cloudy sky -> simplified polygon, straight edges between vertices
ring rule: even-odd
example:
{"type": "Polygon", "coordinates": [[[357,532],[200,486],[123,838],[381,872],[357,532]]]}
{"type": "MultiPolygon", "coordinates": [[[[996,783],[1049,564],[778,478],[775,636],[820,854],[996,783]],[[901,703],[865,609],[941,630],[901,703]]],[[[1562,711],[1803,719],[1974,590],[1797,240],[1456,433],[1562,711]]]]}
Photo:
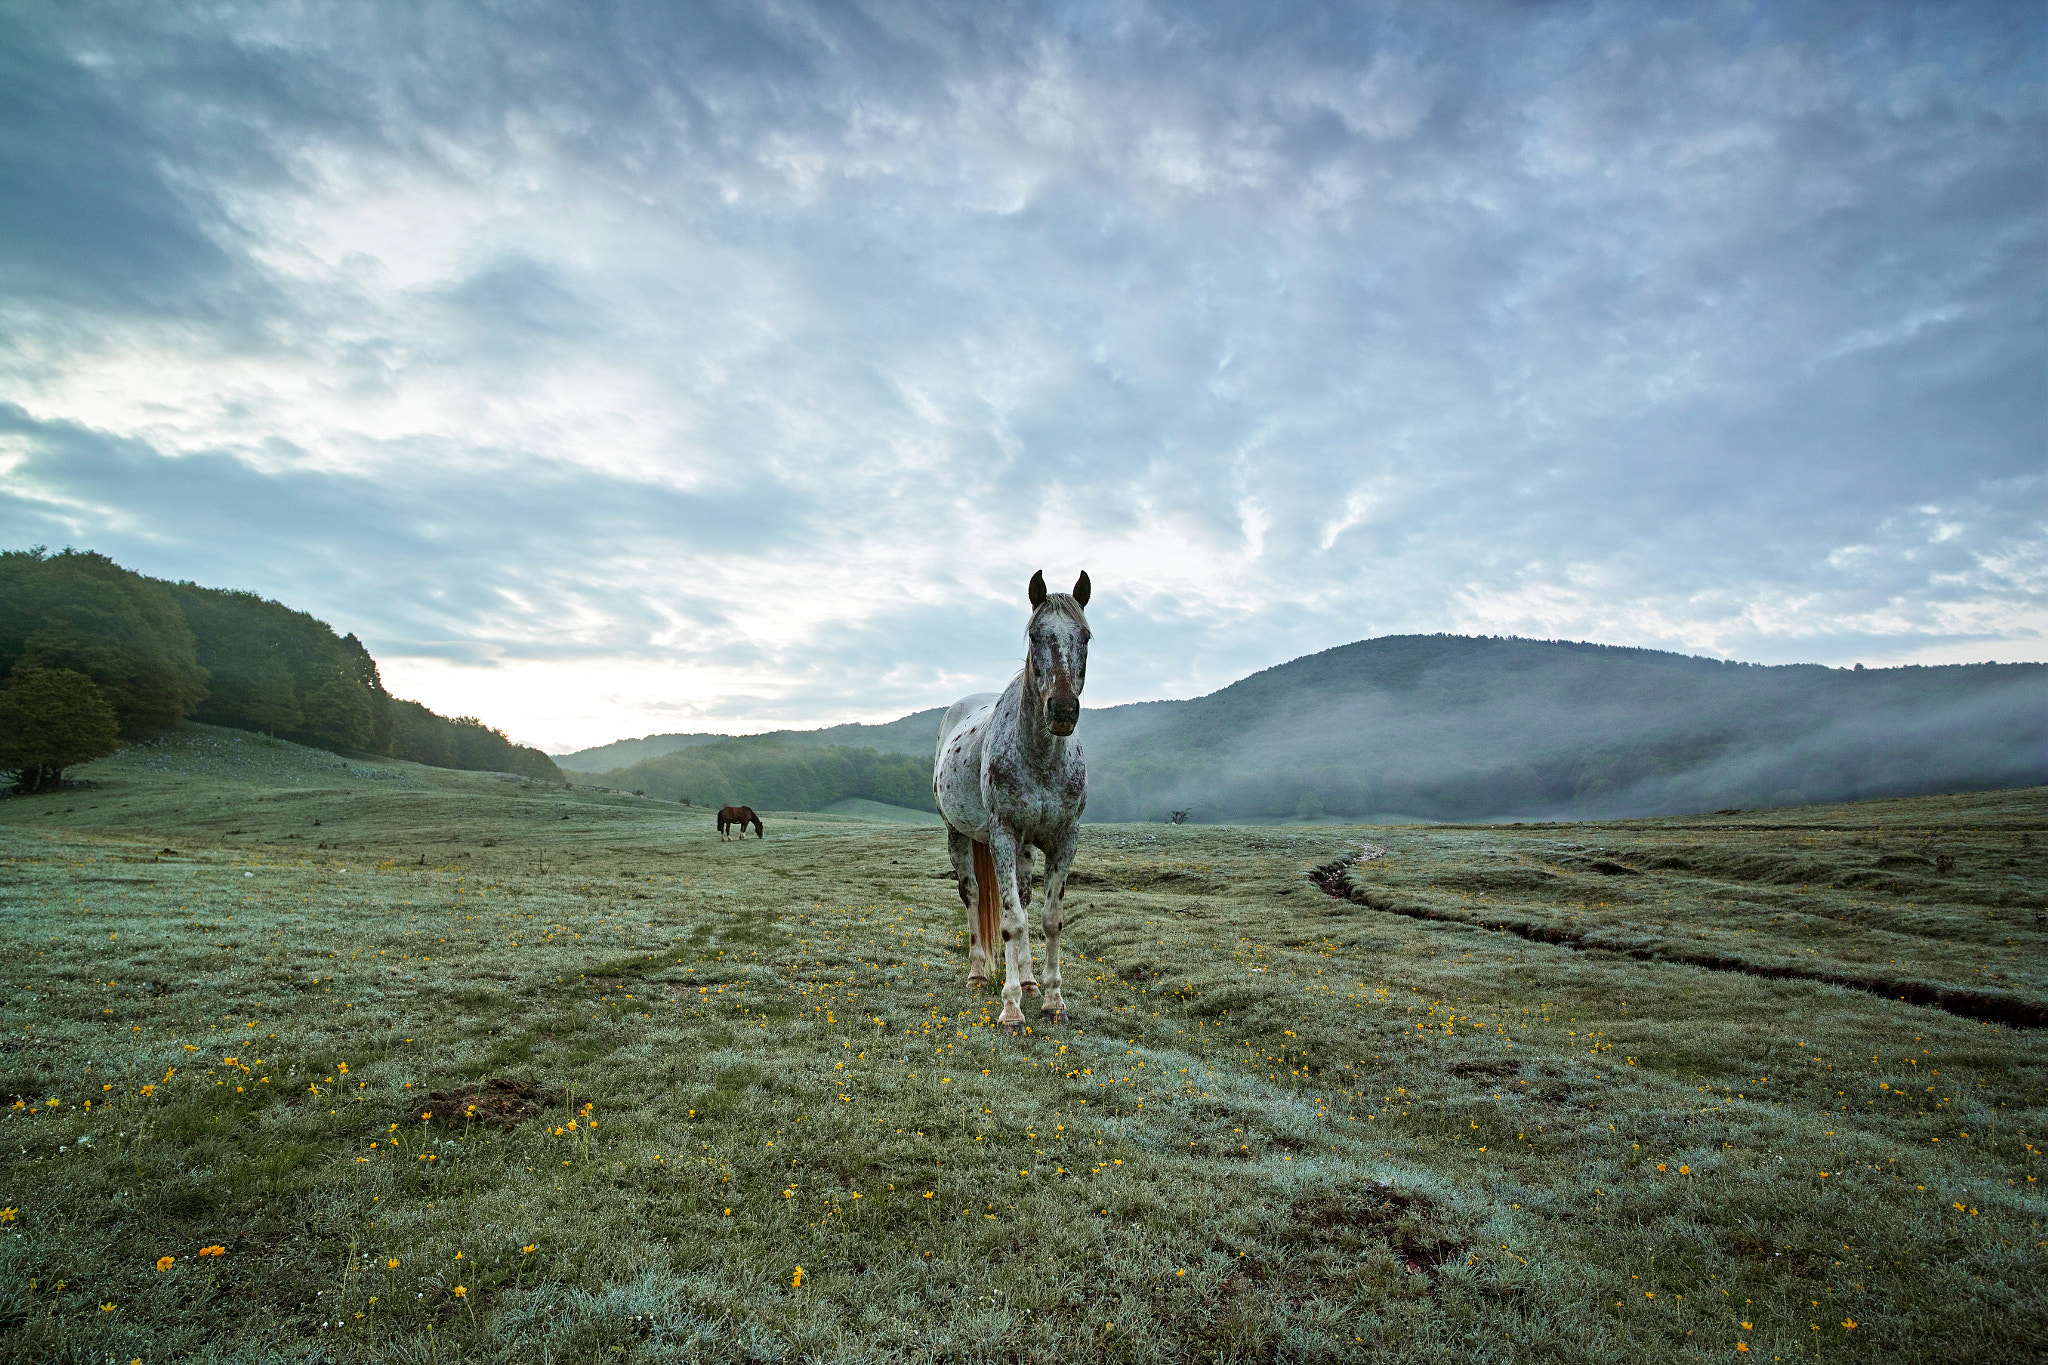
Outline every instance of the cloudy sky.
{"type": "Polygon", "coordinates": [[[1028,574],[1095,582],[1090,704],[1200,694],[1281,660],[1376,634],[1445,631],[1601,640],[1770,662],[1895,663],[2048,658],[2048,7],[2016,4],[895,3],[103,5],[0,3],[0,544],[93,547],[145,573],[259,591],[363,636],[393,689],[555,750],[662,730],[748,730],[891,717],[1003,682],[1017,663],[1028,574]]]}

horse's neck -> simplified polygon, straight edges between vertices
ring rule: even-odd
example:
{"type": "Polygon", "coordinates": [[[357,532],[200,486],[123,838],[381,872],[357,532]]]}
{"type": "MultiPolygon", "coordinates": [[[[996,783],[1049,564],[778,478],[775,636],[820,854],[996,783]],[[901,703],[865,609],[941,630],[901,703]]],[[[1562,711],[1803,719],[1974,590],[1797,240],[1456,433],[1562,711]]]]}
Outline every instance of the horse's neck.
{"type": "Polygon", "coordinates": [[[1057,769],[1065,758],[1067,740],[1052,733],[1041,704],[1035,704],[1039,693],[1028,660],[1024,671],[1019,675],[1016,686],[1017,695],[1016,718],[1020,752],[1033,769],[1043,771],[1057,769]]]}

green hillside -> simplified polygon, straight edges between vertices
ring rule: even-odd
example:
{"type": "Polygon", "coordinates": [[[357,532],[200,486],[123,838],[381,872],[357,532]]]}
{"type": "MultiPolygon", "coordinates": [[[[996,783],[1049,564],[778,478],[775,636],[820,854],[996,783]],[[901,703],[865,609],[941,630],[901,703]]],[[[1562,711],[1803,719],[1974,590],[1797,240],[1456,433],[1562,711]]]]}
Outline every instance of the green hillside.
{"type": "MultiPolygon", "coordinates": [[[[807,731],[785,730],[751,737],[800,745],[840,746],[871,749],[884,753],[929,757],[935,748],[937,731],[943,708],[932,708],[880,725],[849,723],[807,731]]],[[[619,741],[551,757],[563,769],[594,774],[606,773],[685,748],[715,743],[741,737],[706,733],[671,733],[619,741]]]]}
{"type": "Polygon", "coordinates": [[[655,757],[693,746],[724,742],[734,736],[712,733],[646,735],[636,739],[624,739],[570,753],[551,755],[552,760],[563,770],[596,775],[619,770],[655,757]]]}
{"type": "MultiPolygon", "coordinates": [[[[1089,820],[1158,820],[1186,808],[1196,822],[1601,818],[2048,784],[2048,664],[1997,664],[1859,670],[1731,663],[1650,650],[1575,643],[1436,635],[1387,637],[1350,644],[1268,669],[1202,698],[1088,709],[1077,733],[1089,760],[1089,820]]],[[[929,762],[942,711],[934,707],[881,726],[848,726],[760,737],[784,744],[854,744],[929,762]]],[[[666,736],[633,743],[717,742],[714,736],[666,736]]]]}
{"type": "Polygon", "coordinates": [[[22,668],[68,669],[85,674],[114,710],[123,736],[132,740],[161,734],[184,719],[269,734],[338,752],[395,757],[447,768],[509,772],[559,782],[564,776],[542,752],[519,745],[475,717],[444,717],[415,702],[390,697],[373,658],[354,634],[338,636],[326,622],[255,594],[147,578],[94,553],[67,550],[54,554],[38,549],[0,552],[0,679],[22,668]]]}
{"type": "Polygon", "coordinates": [[[818,811],[853,798],[921,811],[934,811],[930,760],[846,746],[791,743],[777,736],[734,738],[676,750],[601,775],[605,784],[663,799],[713,806],[743,804],[759,809],[818,811]]]}
{"type": "Polygon", "coordinates": [[[1088,746],[1091,818],[1158,818],[1168,808],[1191,808],[1197,821],[1317,817],[1465,819],[1599,818],[2030,786],[2048,782],[2048,664],[2013,664],[1859,670],[1729,663],[1648,650],[1575,643],[1450,636],[1403,636],[1357,642],[1267,670],[1200,699],[1089,712],[1078,732],[1088,746]]]}

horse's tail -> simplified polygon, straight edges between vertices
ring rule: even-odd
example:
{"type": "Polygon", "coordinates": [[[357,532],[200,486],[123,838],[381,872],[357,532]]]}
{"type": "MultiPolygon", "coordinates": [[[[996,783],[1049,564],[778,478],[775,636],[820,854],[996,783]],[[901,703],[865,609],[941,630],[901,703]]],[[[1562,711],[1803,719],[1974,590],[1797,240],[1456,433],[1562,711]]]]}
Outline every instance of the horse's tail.
{"type": "MultiPolygon", "coordinates": [[[[976,928],[985,954],[991,965],[998,960],[996,945],[1001,942],[999,929],[1002,904],[995,866],[989,844],[977,839],[972,842],[973,866],[977,887],[976,928]]],[[[997,978],[997,969],[992,965],[990,970],[991,979],[997,978]]]]}

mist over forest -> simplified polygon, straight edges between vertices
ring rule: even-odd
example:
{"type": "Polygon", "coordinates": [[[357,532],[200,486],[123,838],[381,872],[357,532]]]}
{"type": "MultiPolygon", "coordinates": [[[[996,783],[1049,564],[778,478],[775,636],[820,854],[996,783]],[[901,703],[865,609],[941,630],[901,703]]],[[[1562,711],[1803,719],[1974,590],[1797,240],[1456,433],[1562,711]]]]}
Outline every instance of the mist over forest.
{"type": "MultiPolygon", "coordinates": [[[[1085,710],[1077,735],[1088,757],[1090,821],[1158,820],[1184,809],[1195,822],[1310,820],[1525,820],[1620,817],[2048,785],[2048,665],[2031,663],[1865,669],[1750,665],[1626,647],[1523,639],[1410,635],[1355,642],[1268,669],[1204,697],[1085,710]]],[[[891,802],[929,810],[928,773],[942,710],[935,707],[884,725],[845,725],[757,737],[783,751],[806,745],[899,754],[924,763],[923,800],[891,802]]],[[[720,736],[652,736],[555,758],[567,770],[601,771],[625,756],[652,756],[609,772],[608,782],[635,787],[661,753],[702,752],[720,736]]]]}

